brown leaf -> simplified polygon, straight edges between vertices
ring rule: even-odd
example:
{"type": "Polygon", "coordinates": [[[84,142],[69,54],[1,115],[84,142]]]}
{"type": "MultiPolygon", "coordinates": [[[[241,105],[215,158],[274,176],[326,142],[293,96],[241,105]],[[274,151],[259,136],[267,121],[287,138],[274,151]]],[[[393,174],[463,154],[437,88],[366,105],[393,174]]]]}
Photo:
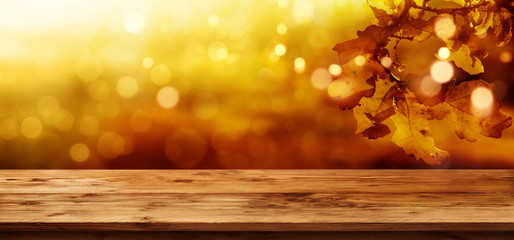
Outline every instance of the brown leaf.
{"type": "Polygon", "coordinates": [[[428,120],[432,118],[427,112],[427,107],[416,102],[415,98],[411,92],[407,92],[407,95],[398,98],[396,112],[391,118],[397,129],[393,134],[392,141],[402,148],[406,154],[413,155],[417,160],[422,160],[431,165],[437,165],[449,158],[449,154],[445,151],[441,150],[436,147],[430,130],[428,120]]]}
{"type": "Polygon", "coordinates": [[[340,43],[335,46],[333,50],[338,52],[339,57],[341,66],[354,59],[356,57],[360,55],[371,54],[373,55],[376,50],[385,46],[389,40],[387,39],[391,34],[391,30],[388,28],[379,27],[374,25],[371,25],[364,30],[357,32],[358,38],[340,43]]]}
{"type": "Polygon", "coordinates": [[[402,37],[412,38],[414,40],[421,41],[425,40],[431,36],[434,32],[434,22],[437,17],[438,16],[435,16],[427,20],[425,20],[421,18],[417,18],[409,19],[409,21],[401,25],[400,31],[402,37]]]}
{"type": "Polygon", "coordinates": [[[511,18],[512,16],[510,12],[506,9],[505,8],[501,8],[499,12],[495,14],[494,18],[493,19],[494,24],[493,22],[494,29],[493,27],[494,36],[497,46],[502,47],[500,46],[505,46],[510,40],[512,36],[512,22],[511,18]]]}
{"type": "Polygon", "coordinates": [[[391,133],[391,132],[388,126],[384,124],[380,123],[378,123],[368,128],[362,132],[362,135],[367,138],[370,139],[377,139],[386,136],[391,133]]]}
{"type": "Polygon", "coordinates": [[[500,101],[495,101],[491,108],[486,110],[476,109],[472,104],[471,99],[471,95],[474,90],[479,87],[484,87],[493,91],[494,86],[481,80],[471,81],[463,82],[456,86],[451,84],[448,89],[445,102],[428,108],[430,115],[437,119],[448,119],[455,127],[455,132],[461,139],[465,139],[469,141],[476,141],[479,134],[489,137],[499,138],[502,134],[502,131],[512,125],[512,118],[504,112],[500,111],[501,105],[500,101]]]}

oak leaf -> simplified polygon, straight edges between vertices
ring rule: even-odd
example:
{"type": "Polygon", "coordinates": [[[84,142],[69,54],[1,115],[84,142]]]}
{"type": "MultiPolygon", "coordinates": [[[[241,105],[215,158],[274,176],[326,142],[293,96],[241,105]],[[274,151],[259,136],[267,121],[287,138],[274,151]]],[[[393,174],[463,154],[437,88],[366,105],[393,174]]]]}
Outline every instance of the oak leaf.
{"type": "Polygon", "coordinates": [[[502,106],[500,100],[489,98],[490,106],[479,108],[476,102],[471,96],[476,89],[485,88],[486,92],[492,94],[493,85],[480,80],[473,80],[471,76],[484,72],[482,60],[489,54],[478,36],[486,32],[490,29],[496,44],[502,46],[508,43],[512,36],[512,13],[491,0],[367,0],[366,10],[374,25],[370,25],[363,31],[357,32],[358,38],[338,44],[333,48],[338,52],[342,67],[342,73],[340,79],[345,86],[340,106],[343,109],[352,109],[357,122],[356,132],[370,139],[376,139],[389,135],[393,129],[392,141],[402,148],[404,152],[430,164],[439,164],[449,157],[448,152],[436,148],[429,126],[429,121],[435,119],[450,121],[455,127],[456,134],[461,138],[474,142],[480,134],[489,137],[501,137],[503,130],[512,125],[512,117],[499,110],[502,106]],[[427,74],[401,76],[406,64],[399,62],[398,43],[405,40],[421,42],[436,36],[434,29],[435,21],[443,14],[454,18],[456,32],[450,37],[442,38],[451,52],[448,60],[469,74],[470,78],[460,79],[458,84],[455,78],[445,83],[437,83],[427,74]],[[387,58],[390,62],[382,67],[381,62],[387,58]],[[397,40],[394,46],[387,45],[393,39],[397,40]],[[394,50],[394,59],[389,53],[394,50]]]}
{"type": "Polygon", "coordinates": [[[494,86],[481,80],[462,82],[462,83],[456,86],[451,84],[448,88],[445,101],[428,109],[431,116],[437,119],[448,119],[455,128],[455,132],[461,139],[465,139],[469,141],[476,141],[479,134],[489,137],[498,138],[502,136],[502,131],[512,125],[512,117],[500,110],[501,104],[499,101],[494,101],[489,109],[478,109],[473,106],[471,99],[472,92],[481,86],[492,91],[494,86]]]}
{"type": "Polygon", "coordinates": [[[506,9],[505,8],[501,8],[499,12],[494,15],[493,22],[494,29],[493,30],[494,34],[494,38],[496,42],[499,47],[506,45],[510,40],[512,36],[512,22],[511,18],[512,16],[510,12],[506,9]]]}
{"type": "Polygon", "coordinates": [[[366,137],[374,139],[385,136],[386,135],[373,135],[373,133],[383,133],[387,132],[385,128],[390,129],[381,123],[396,113],[395,112],[394,105],[394,98],[399,91],[400,91],[396,82],[392,82],[389,78],[386,79],[377,79],[376,82],[375,94],[371,97],[360,100],[359,105],[353,109],[354,115],[357,121],[357,126],[356,133],[361,133],[366,137]]]}
{"type": "Polygon", "coordinates": [[[391,117],[394,124],[397,128],[393,134],[392,141],[403,149],[406,154],[414,156],[417,160],[424,160],[427,164],[436,165],[450,158],[448,152],[438,149],[435,145],[429,126],[428,120],[431,118],[427,111],[427,106],[417,103],[411,91],[402,96],[397,99],[396,114],[391,117]]]}

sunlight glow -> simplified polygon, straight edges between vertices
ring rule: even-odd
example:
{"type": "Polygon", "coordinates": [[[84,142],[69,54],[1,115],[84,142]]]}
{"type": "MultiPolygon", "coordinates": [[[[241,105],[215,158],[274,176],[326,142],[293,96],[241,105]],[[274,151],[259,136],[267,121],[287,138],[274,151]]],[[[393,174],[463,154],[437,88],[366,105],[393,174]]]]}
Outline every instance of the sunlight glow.
{"type": "Polygon", "coordinates": [[[99,19],[99,15],[119,2],[115,1],[89,0],[47,0],[43,1],[37,0],[3,0],[0,10],[0,28],[18,32],[32,33],[37,32],[46,32],[61,29],[73,29],[78,25],[91,27],[97,23],[99,19]],[[90,17],[95,15],[95,19],[90,17]]]}
{"type": "Polygon", "coordinates": [[[217,15],[213,14],[210,14],[208,18],[208,22],[209,26],[214,27],[216,27],[218,25],[219,21],[219,19],[217,15]]]}
{"type": "Polygon", "coordinates": [[[298,23],[303,23],[307,22],[311,20],[314,14],[314,5],[312,1],[310,0],[297,0],[294,2],[293,9],[293,14],[294,20],[298,23]]]}
{"type": "Polygon", "coordinates": [[[129,33],[134,34],[140,34],[146,27],[146,21],[145,17],[141,14],[137,12],[133,12],[125,16],[124,20],[124,24],[125,28],[129,33]]]}

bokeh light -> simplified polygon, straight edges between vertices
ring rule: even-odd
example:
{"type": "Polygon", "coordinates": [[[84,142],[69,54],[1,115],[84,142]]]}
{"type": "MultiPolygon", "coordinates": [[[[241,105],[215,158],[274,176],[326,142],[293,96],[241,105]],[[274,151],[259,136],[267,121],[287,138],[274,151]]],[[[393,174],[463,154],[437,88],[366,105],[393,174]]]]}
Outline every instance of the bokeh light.
{"type": "Polygon", "coordinates": [[[452,64],[446,61],[437,61],[432,64],[432,65],[430,69],[430,72],[432,79],[439,83],[445,83],[450,81],[454,76],[454,70],[452,64]]]}
{"type": "Polygon", "coordinates": [[[450,53],[449,49],[445,47],[441,47],[438,51],[438,56],[442,59],[446,59],[450,57],[450,53]]]}
{"type": "Polygon", "coordinates": [[[386,68],[390,68],[392,66],[393,62],[391,58],[386,56],[387,57],[383,57],[380,61],[381,65],[386,68]]]}
{"type": "MultiPolygon", "coordinates": [[[[134,78],[127,76],[123,76],[125,77],[120,78],[117,82],[116,88],[118,93],[121,97],[127,98],[131,98],[132,97],[137,93],[138,89],[138,84],[134,78]]],[[[165,80],[159,79],[160,81],[164,81],[165,80]]]]}
{"type": "Polygon", "coordinates": [[[78,144],[74,144],[70,149],[69,153],[72,160],[76,162],[82,162],[86,161],[89,157],[90,153],[88,146],[82,143],[76,143],[78,144]]]}
{"type": "Polygon", "coordinates": [[[159,64],[152,68],[150,75],[152,82],[153,82],[158,85],[163,85],[167,84],[170,81],[171,75],[170,69],[165,66],[161,64],[159,64]]]}
{"type": "Polygon", "coordinates": [[[499,54],[499,58],[500,62],[507,64],[508,63],[512,62],[513,58],[513,56],[512,52],[508,51],[503,51],[499,54]]]}
{"type": "Polygon", "coordinates": [[[342,69],[340,65],[338,64],[331,64],[328,69],[329,69],[329,71],[332,75],[336,77],[340,75],[342,73],[342,69]]]}
{"type": "Polygon", "coordinates": [[[360,55],[356,57],[355,58],[354,60],[356,65],[359,66],[363,66],[366,62],[366,58],[364,56],[360,55]]]}
{"type": "Polygon", "coordinates": [[[483,87],[479,87],[475,89],[474,89],[471,96],[471,101],[473,105],[473,106],[479,109],[487,109],[491,107],[494,101],[494,97],[492,92],[490,89],[483,87]]]}
{"type": "Polygon", "coordinates": [[[448,15],[441,15],[434,23],[434,29],[437,36],[443,39],[449,39],[453,37],[455,35],[456,31],[456,26],[452,16],[448,15]]]}
{"type": "Polygon", "coordinates": [[[433,80],[435,79],[431,78],[433,77],[427,76],[421,80],[420,87],[422,92],[426,95],[431,97],[437,95],[441,91],[442,87],[440,83],[433,80]]]}
{"type": "Polygon", "coordinates": [[[287,32],[287,26],[283,23],[281,23],[277,25],[276,29],[277,33],[281,35],[285,35],[287,32]]]}
{"type": "Polygon", "coordinates": [[[168,109],[172,108],[177,105],[177,104],[179,100],[179,92],[174,88],[170,86],[166,86],[168,87],[162,87],[157,94],[157,101],[162,108],[168,109]]]}
{"type": "Polygon", "coordinates": [[[332,77],[330,73],[327,69],[323,68],[318,68],[312,73],[311,78],[311,82],[314,87],[318,89],[327,89],[332,81],[332,77]]]}
{"type": "Polygon", "coordinates": [[[277,44],[274,49],[275,53],[277,56],[281,56],[285,55],[286,51],[286,49],[285,45],[281,44],[277,44]]]}
{"type": "Polygon", "coordinates": [[[153,66],[154,62],[154,60],[150,57],[145,57],[142,62],[143,67],[149,69],[147,68],[151,68],[153,66]]]}
{"type": "MultiPolygon", "coordinates": [[[[370,167],[373,161],[396,160],[401,152],[380,141],[370,142],[355,134],[355,119],[351,111],[338,110],[338,102],[359,88],[347,80],[353,76],[338,61],[337,53],[332,50],[334,44],[354,38],[371,23],[363,7],[365,0],[268,0],[263,1],[147,0],[87,0],[25,0],[21,1],[0,1],[0,168],[295,168],[370,167]],[[374,150],[362,152],[363,147],[374,150]]],[[[435,97],[449,79],[463,77],[451,61],[432,62],[445,59],[439,39],[419,48],[409,48],[419,43],[401,40],[397,56],[394,50],[379,58],[380,64],[402,79],[410,73],[422,74],[431,73],[419,83],[422,94],[435,97]],[[408,66],[418,64],[423,67],[414,70],[396,71],[402,63],[408,66]]],[[[483,80],[495,80],[494,96],[504,100],[507,110],[512,102],[510,91],[514,83],[512,49],[511,45],[494,51],[482,61],[486,69],[483,80]]],[[[443,14],[433,27],[440,38],[456,38],[455,22],[443,14]]],[[[361,53],[347,64],[371,71],[373,58],[370,54],[361,53]]],[[[475,97],[479,103],[475,108],[486,105],[488,94],[477,92],[475,97]]],[[[484,32],[479,40],[494,46],[492,32],[484,32]]]]}
{"type": "Polygon", "coordinates": [[[21,124],[21,132],[26,138],[33,139],[39,137],[42,132],[42,125],[40,121],[36,118],[32,117],[27,117],[29,118],[24,119],[21,124]]]}
{"type": "Polygon", "coordinates": [[[304,59],[300,57],[299,57],[294,60],[294,68],[296,73],[303,73],[305,71],[306,63],[304,59]]]}

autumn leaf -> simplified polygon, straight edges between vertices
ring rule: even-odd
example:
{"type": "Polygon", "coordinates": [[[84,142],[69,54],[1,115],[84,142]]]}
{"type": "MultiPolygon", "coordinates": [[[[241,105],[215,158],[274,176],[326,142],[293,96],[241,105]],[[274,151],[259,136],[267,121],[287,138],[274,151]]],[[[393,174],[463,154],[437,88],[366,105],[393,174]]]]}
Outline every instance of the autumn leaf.
{"type": "Polygon", "coordinates": [[[475,75],[484,72],[484,68],[482,63],[480,59],[472,55],[471,51],[469,47],[469,46],[464,44],[456,51],[451,53],[449,58],[447,59],[454,62],[456,66],[460,67],[461,68],[469,74],[471,75],[475,75]]]}
{"type": "Polygon", "coordinates": [[[368,27],[363,31],[357,32],[358,38],[337,44],[333,49],[334,51],[338,52],[340,64],[343,65],[354,59],[356,57],[361,55],[370,54],[374,54],[376,50],[385,46],[389,40],[388,39],[392,31],[388,28],[384,28],[373,25],[368,27]]]}
{"type": "Polygon", "coordinates": [[[449,84],[440,84],[434,81],[430,76],[424,75],[420,75],[408,74],[405,78],[407,81],[407,88],[414,93],[417,102],[427,106],[432,106],[440,103],[445,101],[446,95],[446,90],[449,84]]]}
{"type": "Polygon", "coordinates": [[[391,140],[403,149],[405,153],[434,166],[449,158],[449,153],[436,147],[430,129],[429,121],[434,119],[450,121],[455,127],[456,134],[461,138],[470,141],[476,141],[479,134],[496,138],[501,137],[503,131],[512,125],[512,118],[501,110],[501,102],[493,97],[493,85],[480,80],[467,79],[457,84],[454,78],[447,82],[438,82],[425,73],[419,74],[398,75],[408,63],[399,62],[397,44],[405,40],[422,42],[436,36],[434,26],[441,15],[453,16],[456,32],[450,37],[440,37],[452,54],[445,61],[451,61],[470,75],[475,75],[485,71],[482,61],[489,54],[477,35],[487,32],[490,28],[497,46],[503,46],[510,41],[512,34],[512,13],[491,0],[467,1],[459,0],[367,0],[366,10],[374,25],[369,26],[363,31],[357,32],[358,38],[337,44],[334,48],[338,53],[342,68],[342,73],[339,81],[346,87],[342,89],[340,107],[345,110],[352,109],[357,122],[356,132],[370,139],[375,139],[390,135],[394,123],[395,128],[391,140]],[[393,39],[397,40],[392,49],[388,44],[393,39]],[[389,62],[385,64],[381,61],[388,58],[389,62]],[[390,54],[394,50],[395,60],[390,54]]]}
{"type": "Polygon", "coordinates": [[[384,27],[388,25],[394,20],[394,16],[393,16],[389,14],[384,10],[370,5],[365,3],[364,7],[364,11],[365,10],[369,18],[372,22],[374,24],[380,27],[384,27]]]}
{"type": "Polygon", "coordinates": [[[510,12],[506,9],[505,8],[501,8],[500,12],[499,12],[495,14],[493,19],[494,33],[494,38],[496,42],[499,47],[506,45],[510,40],[512,36],[512,22],[511,18],[512,16],[510,12]]]}
{"type": "Polygon", "coordinates": [[[358,105],[359,101],[364,97],[371,97],[375,92],[375,76],[384,72],[384,68],[377,62],[370,58],[370,54],[363,56],[361,55],[357,61],[363,61],[362,65],[355,61],[355,60],[343,65],[341,77],[339,80],[345,85],[345,91],[339,94],[341,98],[340,104],[340,108],[344,110],[351,109],[358,105]],[[356,79],[366,79],[366,81],[358,80],[356,79]]]}
{"type": "Polygon", "coordinates": [[[362,135],[367,138],[370,139],[376,139],[384,137],[390,134],[392,132],[391,131],[388,126],[382,123],[377,123],[371,127],[368,128],[362,132],[362,135]]]}
{"type": "Polygon", "coordinates": [[[399,90],[398,85],[388,78],[386,79],[377,79],[376,84],[375,93],[372,97],[360,99],[359,105],[353,109],[354,115],[357,121],[357,126],[356,133],[362,133],[366,137],[375,139],[383,136],[380,133],[385,133],[387,126],[382,126],[382,122],[387,119],[395,113],[394,104],[394,98],[399,90]]]}
{"type": "Polygon", "coordinates": [[[512,125],[512,118],[505,113],[499,110],[501,106],[499,101],[491,102],[491,106],[486,109],[478,109],[473,106],[471,99],[472,92],[476,89],[482,87],[493,91],[493,85],[480,80],[463,82],[456,86],[452,84],[448,88],[445,101],[428,109],[429,114],[437,119],[448,119],[455,128],[455,132],[461,139],[465,139],[469,141],[476,141],[479,134],[489,137],[499,138],[502,134],[502,131],[512,125]]]}
{"type": "Polygon", "coordinates": [[[406,154],[414,156],[417,160],[424,160],[427,164],[436,165],[449,158],[449,154],[445,151],[439,149],[435,146],[433,137],[429,128],[428,119],[432,118],[427,112],[427,107],[416,102],[415,98],[411,92],[407,92],[407,94],[397,100],[396,114],[391,117],[392,120],[397,129],[393,134],[392,141],[403,149],[406,154]]]}
{"type": "Polygon", "coordinates": [[[335,46],[334,50],[338,52],[342,67],[341,80],[345,85],[347,90],[341,94],[340,108],[344,110],[353,109],[363,97],[369,97],[373,96],[375,89],[374,76],[385,74],[385,69],[374,57],[377,52],[379,52],[379,48],[386,44],[387,29],[375,26],[370,26],[363,31],[358,33],[360,39],[356,39],[341,43],[335,46]],[[382,36],[383,39],[377,38],[372,38],[373,34],[377,34],[377,36],[382,36]]]}
{"type": "Polygon", "coordinates": [[[488,29],[494,26],[494,23],[493,19],[495,15],[495,13],[491,11],[473,11],[475,12],[470,12],[469,15],[470,22],[472,22],[474,27],[474,31],[476,35],[481,35],[487,32],[488,29]]]}

